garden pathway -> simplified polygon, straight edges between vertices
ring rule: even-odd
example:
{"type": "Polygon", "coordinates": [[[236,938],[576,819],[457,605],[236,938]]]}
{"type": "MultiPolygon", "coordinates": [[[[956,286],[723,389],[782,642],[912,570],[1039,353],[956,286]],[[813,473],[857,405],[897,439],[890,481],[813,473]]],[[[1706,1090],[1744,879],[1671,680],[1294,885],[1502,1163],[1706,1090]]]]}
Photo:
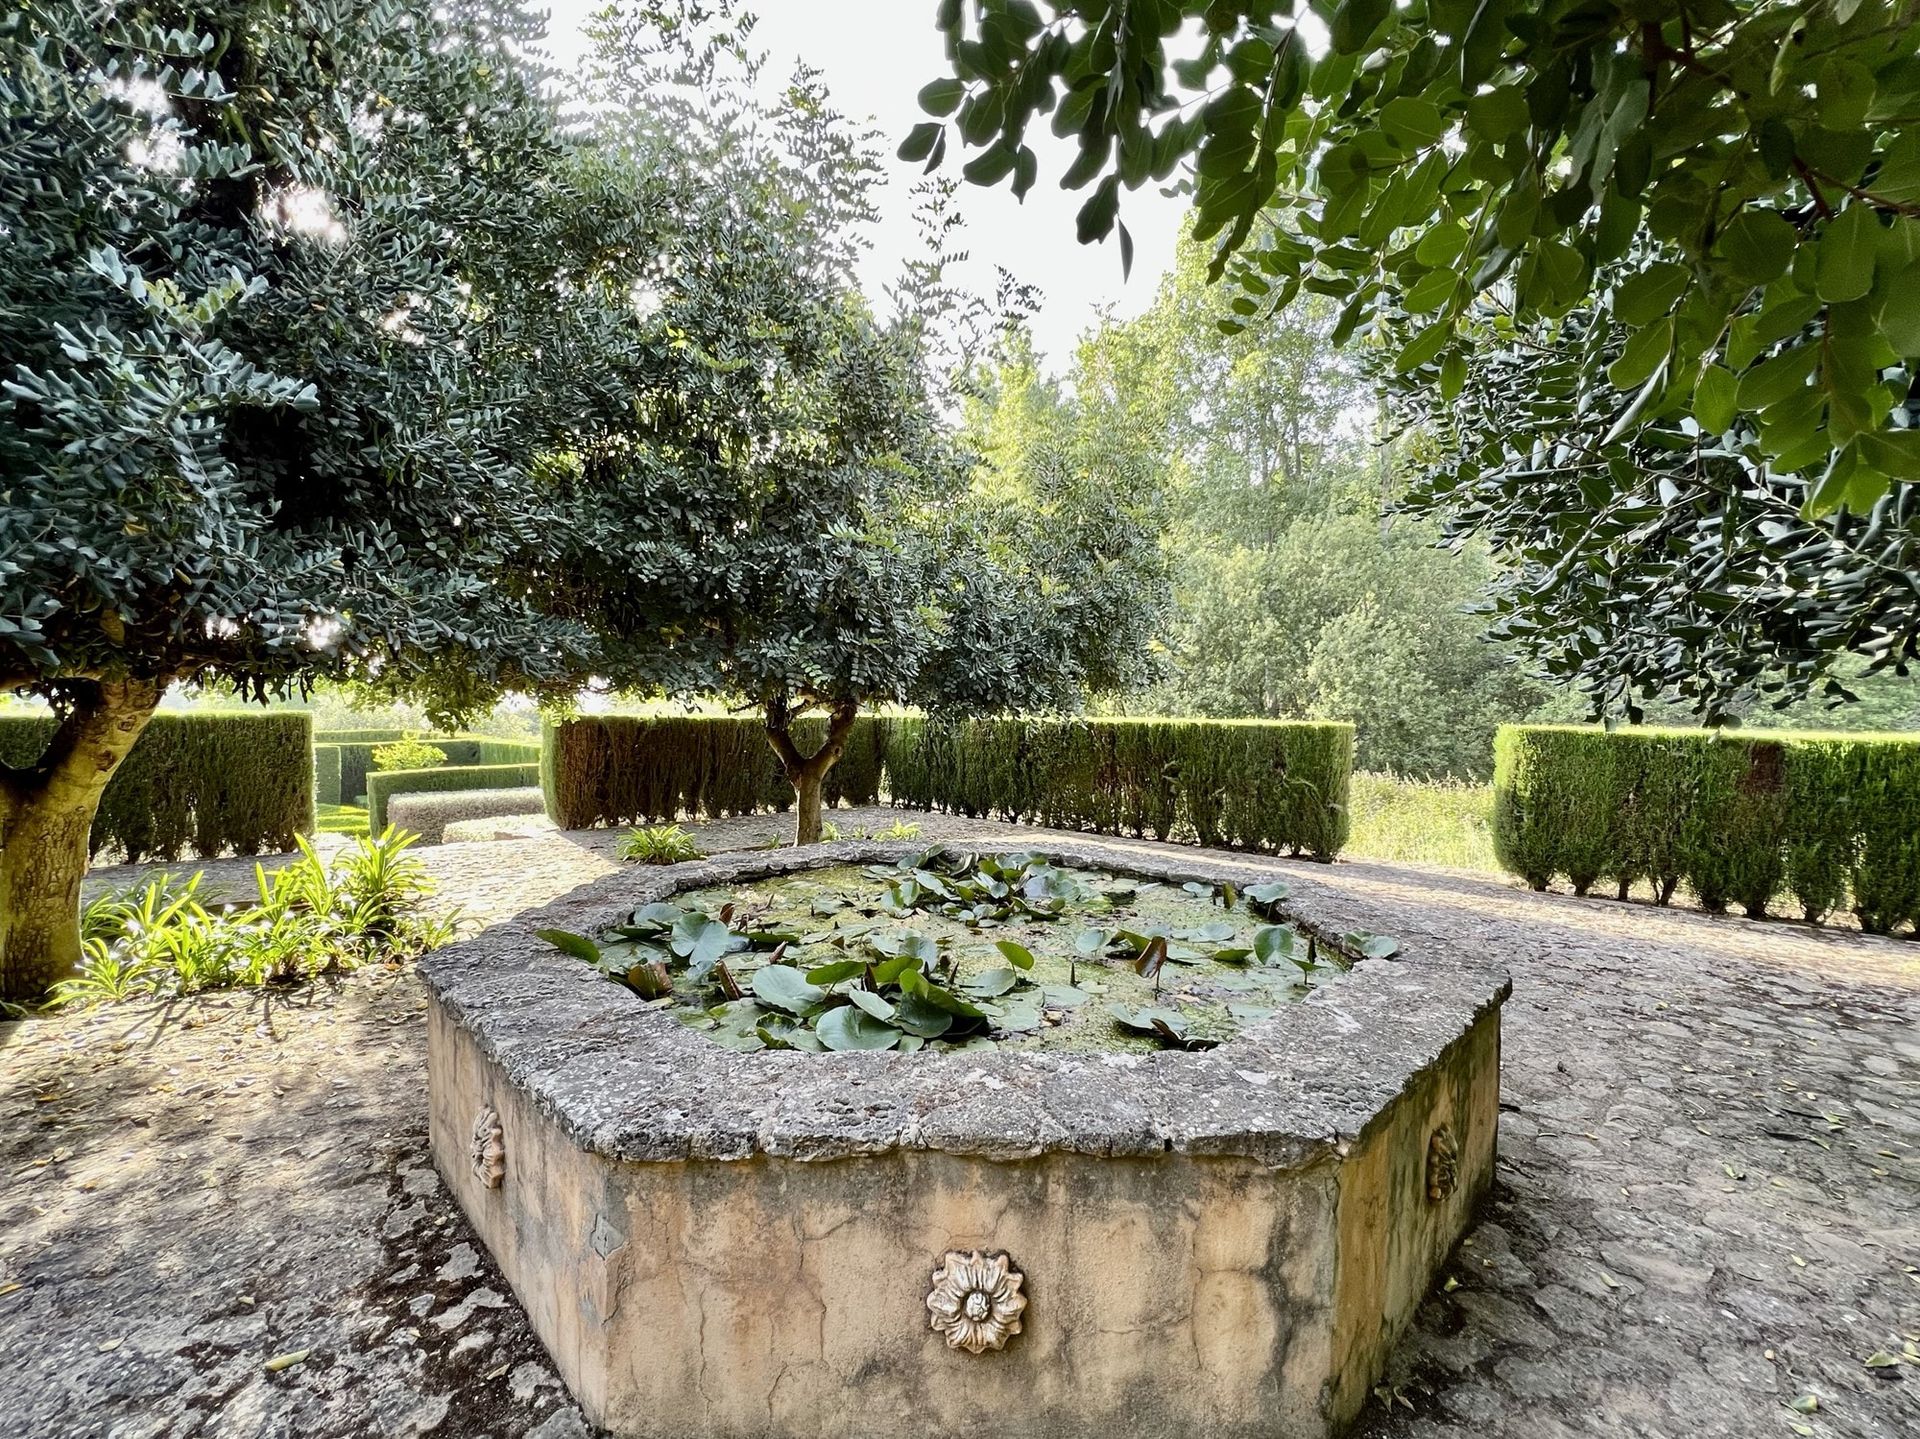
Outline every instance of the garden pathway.
{"type": "MultiPolygon", "coordinates": [[[[1240,858],[1379,909],[1377,928],[1411,941],[1438,934],[1486,943],[1511,963],[1498,1184],[1484,1215],[1416,1323],[1359,1431],[1370,1439],[1563,1439],[1570,1435],[1745,1439],[1776,1434],[1911,1439],[1920,1429],[1920,943],[1524,892],[1490,878],[1361,862],[1321,866],[1240,858]]],[[[410,974],[369,973],[281,998],[230,996],[0,1025],[0,1410],[8,1436],[80,1436],[575,1436],[586,1432],[511,1297],[427,1162],[419,991],[410,974]]],[[[476,924],[497,922],[609,870],[609,836],[548,834],[427,851],[444,897],[476,924]]],[[[967,834],[1012,847],[1038,831],[918,815],[929,839],[967,834]]],[[[709,848],[755,844],[778,834],[782,821],[750,818],[705,827],[709,848]]],[[[844,829],[896,819],[884,812],[835,816],[844,829]]],[[[209,879],[248,884],[250,864],[209,879]]]]}

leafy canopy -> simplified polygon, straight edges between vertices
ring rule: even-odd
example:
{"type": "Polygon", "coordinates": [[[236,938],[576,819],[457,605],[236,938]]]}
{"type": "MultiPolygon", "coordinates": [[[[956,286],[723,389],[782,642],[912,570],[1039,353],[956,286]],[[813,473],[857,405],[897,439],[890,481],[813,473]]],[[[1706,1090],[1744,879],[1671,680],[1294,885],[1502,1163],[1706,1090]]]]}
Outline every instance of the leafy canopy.
{"type": "Polygon", "coordinates": [[[1540,397],[1544,408],[1597,424],[1598,449],[1626,466],[1640,424],[1686,422],[1711,435],[1732,431],[1746,463],[1798,481],[1808,514],[1870,510],[1894,483],[1920,479],[1920,435],[1905,410],[1920,345],[1920,32],[1894,0],[1410,0],[1314,0],[1289,19],[1248,0],[943,0],[938,13],[953,71],[920,93],[931,120],[906,137],[901,155],[941,164],[950,127],[974,153],[966,178],[1026,192],[1039,169],[1025,132],[1041,116],[1080,149],[1062,184],[1093,189],[1078,218],[1082,242],[1118,231],[1124,259],[1132,245],[1118,218],[1121,189],[1178,177],[1192,188],[1198,236],[1216,240],[1215,268],[1238,282],[1234,324],[1257,322],[1306,290],[1341,304],[1334,336],[1373,335],[1401,371],[1456,396],[1478,347],[1499,341],[1472,320],[1485,296],[1522,327],[1587,312],[1577,385],[1540,397]]]}

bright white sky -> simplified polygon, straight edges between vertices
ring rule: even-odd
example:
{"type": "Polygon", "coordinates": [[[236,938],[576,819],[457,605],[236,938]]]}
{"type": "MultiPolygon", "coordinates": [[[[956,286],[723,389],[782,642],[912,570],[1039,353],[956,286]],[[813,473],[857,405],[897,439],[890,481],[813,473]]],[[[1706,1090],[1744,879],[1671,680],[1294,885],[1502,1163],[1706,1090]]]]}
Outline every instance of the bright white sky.
{"type": "MultiPolygon", "coordinates": [[[[1069,365],[1075,343],[1105,304],[1126,318],[1149,307],[1161,274],[1169,267],[1187,200],[1163,196],[1152,183],[1122,195],[1121,215],[1136,242],[1132,279],[1123,281],[1117,242],[1083,248],[1074,237],[1074,215],[1090,191],[1062,191],[1057,182],[1077,151],[1053,136],[1044,119],[1029,129],[1029,140],[1040,157],[1040,177],[1022,205],[1003,185],[990,189],[963,184],[959,200],[968,222],[963,245],[972,257],[965,283],[991,297],[999,265],[1042,290],[1045,303],[1033,322],[1036,341],[1057,371],[1069,365]]],[[[947,72],[941,38],[934,26],[937,0],[758,0],[757,42],[770,55],[770,78],[783,82],[801,57],[822,72],[835,106],[856,119],[870,119],[886,136],[891,177],[864,282],[877,302],[883,284],[897,275],[902,259],[921,250],[909,192],[923,167],[892,159],[892,151],[922,115],[915,100],[921,86],[947,72]]],[[[552,0],[551,47],[563,64],[579,54],[581,21],[606,0],[552,0]]],[[[958,174],[952,150],[943,170],[958,174]]]]}

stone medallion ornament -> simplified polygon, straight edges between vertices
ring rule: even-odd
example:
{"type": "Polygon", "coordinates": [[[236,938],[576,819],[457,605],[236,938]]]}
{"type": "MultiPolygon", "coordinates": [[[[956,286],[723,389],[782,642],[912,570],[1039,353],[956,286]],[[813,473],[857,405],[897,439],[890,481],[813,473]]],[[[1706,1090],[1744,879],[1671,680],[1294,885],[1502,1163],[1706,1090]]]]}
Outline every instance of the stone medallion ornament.
{"type": "Polygon", "coordinates": [[[505,1166],[505,1155],[502,1125],[497,1113],[492,1107],[485,1107],[480,1110],[473,1127],[470,1144],[470,1159],[473,1174],[489,1189],[500,1188],[503,1179],[505,1166]]]}
{"type": "Polygon", "coordinates": [[[1437,1202],[1444,1200],[1454,1192],[1457,1182],[1458,1153],[1453,1133],[1448,1125],[1442,1124],[1434,1132],[1430,1140],[1427,1159],[1427,1192],[1429,1200],[1437,1202]]]}
{"type": "Polygon", "coordinates": [[[943,1334],[949,1347],[975,1354],[1002,1349],[1011,1337],[1020,1333],[1027,1299],[1020,1291],[1024,1278],[1006,1254],[950,1251],[932,1277],[932,1288],[925,1301],[931,1316],[931,1327],[943,1334]]]}

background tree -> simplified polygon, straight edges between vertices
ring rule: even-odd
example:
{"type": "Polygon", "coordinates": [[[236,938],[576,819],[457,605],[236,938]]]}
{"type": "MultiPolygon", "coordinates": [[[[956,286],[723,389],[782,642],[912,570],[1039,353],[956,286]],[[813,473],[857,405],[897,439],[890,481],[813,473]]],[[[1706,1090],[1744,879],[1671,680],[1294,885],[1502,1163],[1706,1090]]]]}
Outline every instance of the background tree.
{"type": "Polygon", "coordinates": [[[1398,498],[1411,446],[1375,443],[1373,392],[1353,353],[1332,348],[1330,310],[1302,301],[1265,326],[1222,334],[1232,293],[1207,283],[1205,249],[1188,241],[1149,311],[1129,322],[1108,321],[1089,333],[1064,380],[1051,379],[1022,342],[1003,346],[968,408],[968,432],[988,467],[979,484],[990,493],[1019,493],[1030,477],[1054,475],[1075,455],[1119,498],[1164,494],[1162,547],[1176,602],[1160,634],[1166,674],[1150,688],[1102,697],[1103,706],[1136,712],[1352,720],[1361,766],[1416,775],[1484,776],[1490,764],[1492,731],[1499,722],[1547,713],[1548,691],[1518,667],[1511,647],[1487,643],[1485,618],[1469,612],[1496,573],[1482,544],[1443,549],[1436,524],[1380,512],[1398,498]]]}
{"type": "MultiPolygon", "coordinates": [[[[772,105],[755,100],[759,63],[745,34],[703,29],[695,63],[652,44],[653,26],[616,14],[597,28],[600,152],[633,178],[666,172],[700,177],[696,195],[669,220],[679,261],[665,282],[620,263],[617,243],[596,282],[613,294],[655,289],[664,331],[699,349],[709,373],[699,389],[661,388],[661,370],[644,354],[584,386],[605,403],[577,415],[574,440],[554,471],[602,499],[558,576],[563,605],[600,637],[594,671],[621,689],[696,697],[717,694],[758,711],[797,797],[797,841],[820,838],[822,784],[862,709],[891,702],[958,714],[1075,706],[1087,690],[1131,682],[1161,593],[1153,528],[1130,508],[1091,505],[1085,475],[1071,469],[1017,494],[978,489],[944,422],[954,379],[940,359],[968,348],[954,337],[986,316],[947,282],[948,251],[936,249],[893,289],[894,313],[881,317],[860,298],[851,272],[880,171],[868,140],[834,113],[816,78],[803,70],[772,105]],[[811,712],[827,717],[824,742],[808,753],[793,726],[811,712]],[[692,432],[720,443],[680,446],[694,405],[692,432]]],[[[660,224],[657,209],[634,203],[597,222],[604,233],[660,224]]],[[[931,238],[943,246],[953,234],[944,190],[928,195],[931,238]]]]}

